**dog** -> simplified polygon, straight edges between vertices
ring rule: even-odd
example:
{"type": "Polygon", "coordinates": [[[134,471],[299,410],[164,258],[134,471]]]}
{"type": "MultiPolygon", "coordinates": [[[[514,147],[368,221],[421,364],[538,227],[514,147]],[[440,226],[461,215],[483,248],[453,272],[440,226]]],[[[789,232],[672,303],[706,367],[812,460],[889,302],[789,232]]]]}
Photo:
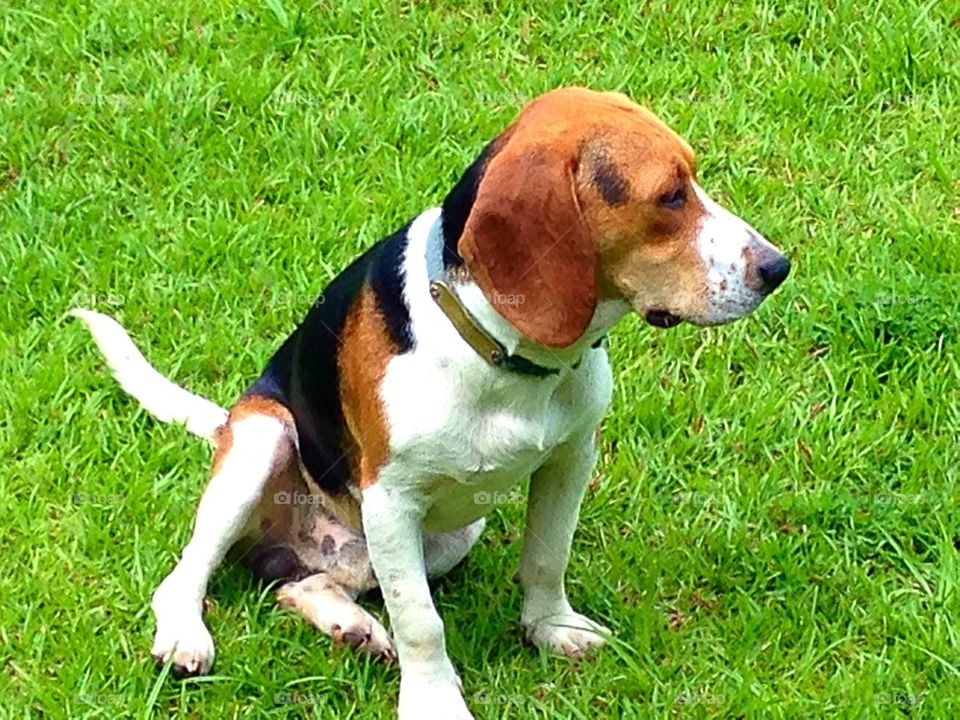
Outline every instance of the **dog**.
{"type": "Polygon", "coordinates": [[[210,575],[231,550],[263,580],[280,583],[277,598],[334,639],[384,658],[400,660],[400,719],[470,719],[457,673],[445,650],[444,625],[433,604],[428,579],[449,571],[465,557],[483,530],[488,498],[530,478],[526,522],[518,575],[525,592],[520,620],[529,642],[576,659],[604,642],[609,630],[574,610],[565,593],[564,577],[581,503],[596,460],[598,426],[612,398],[612,377],[603,337],[631,309],[656,328],[727,323],[750,313],[788,277],[789,259],[744,221],[717,205],[697,183],[695,153],[666,124],[622,94],[563,87],[532,100],[506,130],[487,145],[442,202],[372,247],[337,276],[229,411],[168,381],[147,363],[120,325],[100,313],[78,308],[121,386],[162,421],[177,421],[215,445],[211,479],[199,503],[193,534],[175,567],[152,596],[156,627],[153,656],[179,676],[208,673],[214,660],[214,644],[201,616],[210,575]],[[355,600],[374,587],[382,592],[393,635],[355,600]]]}

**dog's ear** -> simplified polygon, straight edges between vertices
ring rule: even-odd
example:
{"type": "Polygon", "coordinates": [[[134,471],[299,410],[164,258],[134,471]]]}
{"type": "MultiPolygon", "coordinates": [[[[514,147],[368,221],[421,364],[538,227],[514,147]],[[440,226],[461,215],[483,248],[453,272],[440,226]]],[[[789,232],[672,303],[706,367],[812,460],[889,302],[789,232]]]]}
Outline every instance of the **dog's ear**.
{"type": "Polygon", "coordinates": [[[458,249],[472,275],[492,305],[525,336],[546,346],[558,348],[568,346],[581,337],[593,317],[597,302],[596,251],[593,240],[580,211],[574,180],[578,158],[560,149],[543,145],[515,144],[508,141],[487,163],[459,241],[458,249]]]}

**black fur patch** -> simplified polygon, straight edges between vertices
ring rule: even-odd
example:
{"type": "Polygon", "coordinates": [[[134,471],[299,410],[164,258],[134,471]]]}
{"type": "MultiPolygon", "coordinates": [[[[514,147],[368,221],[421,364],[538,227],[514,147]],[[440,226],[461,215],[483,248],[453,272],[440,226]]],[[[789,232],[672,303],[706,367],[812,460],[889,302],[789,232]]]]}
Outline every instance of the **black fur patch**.
{"type": "Polygon", "coordinates": [[[478,157],[464,172],[456,184],[445,198],[442,207],[442,226],[444,239],[443,262],[445,269],[463,265],[463,260],[458,251],[458,243],[474,203],[479,185],[489,162],[496,154],[501,144],[499,138],[488,143],[478,157]]]}
{"type": "Polygon", "coordinates": [[[310,574],[300,561],[297,555],[288,547],[281,545],[257,545],[244,555],[243,562],[259,580],[266,582],[280,581],[285,582],[292,582],[302,579],[310,574]]]}
{"type": "Polygon", "coordinates": [[[591,180],[598,189],[604,201],[611,205],[621,205],[629,200],[629,185],[616,166],[610,159],[603,154],[598,154],[591,162],[592,175],[591,180]]]}
{"type": "Polygon", "coordinates": [[[379,250],[372,259],[368,275],[368,282],[375,294],[379,308],[384,315],[392,338],[399,348],[399,354],[407,352],[412,348],[413,340],[410,324],[409,309],[403,296],[403,283],[402,265],[405,253],[410,222],[395,233],[379,243],[379,250]]]}

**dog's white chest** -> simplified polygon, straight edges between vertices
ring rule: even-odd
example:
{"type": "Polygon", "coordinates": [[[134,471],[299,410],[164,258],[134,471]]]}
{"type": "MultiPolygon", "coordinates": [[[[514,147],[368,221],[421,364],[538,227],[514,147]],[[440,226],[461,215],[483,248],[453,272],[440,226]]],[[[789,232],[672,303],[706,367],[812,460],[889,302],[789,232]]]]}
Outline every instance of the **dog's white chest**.
{"type": "Polygon", "coordinates": [[[438,365],[417,353],[393,359],[382,387],[390,431],[391,460],[384,480],[417,490],[427,509],[425,528],[430,531],[460,528],[502,503],[522,500],[513,487],[546,463],[554,449],[576,433],[591,431],[609,403],[610,381],[605,352],[593,353],[586,368],[562,379],[538,381],[492,369],[473,358],[465,365],[446,360],[438,365]]]}

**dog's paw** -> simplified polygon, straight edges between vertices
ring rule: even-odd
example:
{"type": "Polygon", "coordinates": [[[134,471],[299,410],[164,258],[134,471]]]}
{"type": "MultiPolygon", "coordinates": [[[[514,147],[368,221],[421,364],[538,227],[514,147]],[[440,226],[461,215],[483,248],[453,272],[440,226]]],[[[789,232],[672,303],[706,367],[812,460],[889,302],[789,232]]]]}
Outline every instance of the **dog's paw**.
{"type": "Polygon", "coordinates": [[[159,622],[152,650],[152,654],[158,665],[163,665],[172,659],[171,670],[174,677],[185,678],[208,673],[212,669],[215,653],[214,641],[201,619],[184,622],[159,622]]]}
{"type": "Polygon", "coordinates": [[[537,647],[578,659],[582,657],[592,649],[604,645],[606,641],[603,635],[611,632],[603,626],[578,613],[572,612],[538,619],[525,624],[526,638],[537,647]]]}
{"type": "Polygon", "coordinates": [[[281,606],[299,612],[313,624],[331,637],[336,644],[347,645],[390,662],[396,659],[396,651],[389,633],[377,619],[338,590],[312,582],[309,578],[298,583],[290,583],[277,590],[277,599],[281,606]]]}
{"type": "Polygon", "coordinates": [[[396,658],[396,652],[390,635],[380,622],[370,616],[358,622],[342,627],[335,625],[331,631],[331,637],[336,644],[347,645],[361,651],[369,653],[387,662],[393,662],[396,658]]]}
{"type": "Polygon", "coordinates": [[[473,720],[473,716],[470,712],[463,698],[459,678],[451,668],[449,677],[438,678],[434,676],[402,675],[398,713],[399,720],[473,720]]]}

